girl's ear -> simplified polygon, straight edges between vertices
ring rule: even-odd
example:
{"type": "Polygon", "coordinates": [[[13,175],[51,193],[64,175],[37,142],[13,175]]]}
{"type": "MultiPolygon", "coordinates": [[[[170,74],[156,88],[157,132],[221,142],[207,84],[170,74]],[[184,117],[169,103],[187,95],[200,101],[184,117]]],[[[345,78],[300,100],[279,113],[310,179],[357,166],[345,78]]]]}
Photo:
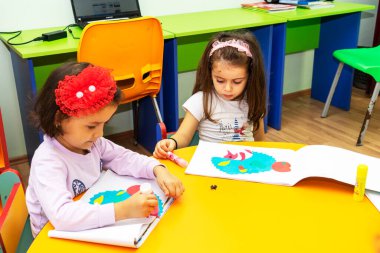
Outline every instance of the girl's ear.
{"type": "Polygon", "coordinates": [[[56,127],[57,129],[60,125],[62,120],[62,115],[60,111],[58,109],[55,113],[54,120],[54,124],[56,127]]]}

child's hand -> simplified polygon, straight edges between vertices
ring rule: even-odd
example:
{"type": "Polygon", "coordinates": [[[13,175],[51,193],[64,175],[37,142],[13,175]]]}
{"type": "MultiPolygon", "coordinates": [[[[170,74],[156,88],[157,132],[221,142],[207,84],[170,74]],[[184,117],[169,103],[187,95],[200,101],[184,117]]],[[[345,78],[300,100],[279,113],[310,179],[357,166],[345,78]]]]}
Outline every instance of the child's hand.
{"type": "Polygon", "coordinates": [[[167,159],[167,153],[168,151],[172,151],[175,149],[176,143],[171,139],[163,139],[156,144],[153,154],[154,157],[160,159],[167,159]]]}
{"type": "Polygon", "coordinates": [[[143,194],[139,191],[126,200],[121,202],[115,203],[115,217],[116,221],[129,218],[139,218],[148,217],[155,209],[158,205],[158,201],[156,197],[153,193],[146,194],[146,193],[143,194]]]}
{"type": "Polygon", "coordinates": [[[154,173],[156,176],[156,180],[166,196],[168,196],[176,198],[180,197],[183,193],[185,189],[181,181],[176,177],[169,172],[167,168],[159,165],[159,166],[154,167],[154,173]]]}

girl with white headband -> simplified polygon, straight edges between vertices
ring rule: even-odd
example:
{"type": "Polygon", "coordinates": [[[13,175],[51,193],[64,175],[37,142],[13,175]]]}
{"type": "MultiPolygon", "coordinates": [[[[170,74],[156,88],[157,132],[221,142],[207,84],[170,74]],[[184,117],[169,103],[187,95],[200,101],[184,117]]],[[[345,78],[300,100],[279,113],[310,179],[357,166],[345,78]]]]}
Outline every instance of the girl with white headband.
{"type": "Polygon", "coordinates": [[[242,31],[223,32],[216,35],[207,45],[199,64],[196,75],[196,80],[192,96],[184,103],[183,107],[186,112],[184,119],[177,132],[170,138],[159,141],[155,146],[154,157],[163,159],[167,157],[167,151],[188,146],[194,134],[198,130],[200,140],[214,142],[237,141],[264,141],[264,126],[263,119],[266,113],[266,89],[263,62],[259,45],[253,34],[249,31],[242,31]]]}

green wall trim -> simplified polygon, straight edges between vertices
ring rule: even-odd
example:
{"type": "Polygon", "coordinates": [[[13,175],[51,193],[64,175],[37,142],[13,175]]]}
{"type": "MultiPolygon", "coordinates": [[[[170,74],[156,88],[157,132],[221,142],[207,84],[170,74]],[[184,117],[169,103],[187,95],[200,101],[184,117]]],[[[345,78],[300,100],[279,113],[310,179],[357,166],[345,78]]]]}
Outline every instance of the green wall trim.
{"type": "Polygon", "coordinates": [[[178,48],[177,46],[178,62],[178,72],[185,72],[195,70],[197,69],[199,61],[206,46],[210,39],[215,33],[208,33],[206,34],[196,35],[181,37],[177,38],[177,42],[178,48]]]}
{"type": "Polygon", "coordinates": [[[286,54],[300,52],[313,49],[318,48],[319,44],[320,24],[320,18],[312,18],[314,19],[309,19],[293,21],[288,21],[286,26],[286,54]]]}

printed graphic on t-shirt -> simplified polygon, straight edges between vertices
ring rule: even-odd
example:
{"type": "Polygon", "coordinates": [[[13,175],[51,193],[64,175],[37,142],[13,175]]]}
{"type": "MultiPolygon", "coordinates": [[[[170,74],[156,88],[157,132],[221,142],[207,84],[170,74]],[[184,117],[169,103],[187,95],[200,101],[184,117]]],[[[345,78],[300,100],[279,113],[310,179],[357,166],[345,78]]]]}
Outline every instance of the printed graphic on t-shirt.
{"type": "Polygon", "coordinates": [[[75,197],[76,196],[82,193],[86,190],[85,186],[83,182],[77,179],[74,179],[72,183],[72,186],[75,197]]]}
{"type": "Polygon", "coordinates": [[[219,120],[219,132],[223,134],[223,140],[228,141],[232,141],[230,140],[237,141],[241,141],[246,139],[247,137],[247,131],[249,131],[249,129],[248,129],[250,126],[248,122],[240,123],[239,124],[239,120],[235,117],[232,125],[231,122],[223,122],[223,120],[219,120]]]}

